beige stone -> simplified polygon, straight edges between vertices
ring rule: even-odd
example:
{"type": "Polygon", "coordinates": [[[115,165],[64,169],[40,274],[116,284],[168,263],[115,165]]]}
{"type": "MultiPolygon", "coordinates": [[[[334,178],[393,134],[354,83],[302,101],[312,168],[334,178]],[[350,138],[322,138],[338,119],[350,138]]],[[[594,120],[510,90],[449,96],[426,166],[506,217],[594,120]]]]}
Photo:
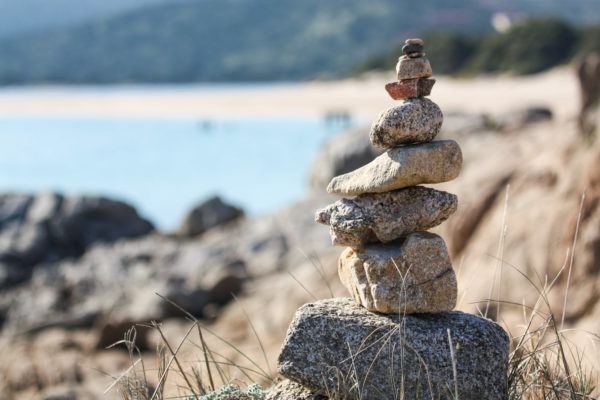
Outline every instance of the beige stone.
{"type": "Polygon", "coordinates": [[[405,56],[401,56],[398,61],[396,68],[397,76],[398,80],[420,78],[426,78],[432,76],[432,69],[429,61],[427,57],[412,58],[405,56]]]}
{"type": "Polygon", "coordinates": [[[414,186],[398,190],[384,193],[365,194],[351,199],[344,198],[318,211],[315,217],[316,221],[330,226],[330,233],[333,245],[342,245],[357,248],[373,242],[390,242],[414,232],[427,230],[440,224],[456,211],[457,205],[457,197],[452,194],[420,186],[414,186]]]}
{"type": "Polygon", "coordinates": [[[462,167],[462,155],[460,147],[455,141],[449,140],[431,142],[426,144],[400,147],[389,150],[361,168],[334,178],[326,188],[329,193],[341,195],[359,195],[365,193],[380,193],[421,184],[431,184],[449,181],[457,177],[462,167]]]}
{"type": "Polygon", "coordinates": [[[456,306],[457,292],[457,282],[445,243],[442,238],[434,234],[425,232],[419,232],[408,235],[406,239],[384,244],[369,245],[356,250],[348,247],[341,255],[338,266],[338,270],[341,281],[357,302],[370,311],[391,314],[436,313],[452,310],[456,306]]]}
{"type": "Polygon", "coordinates": [[[379,115],[378,119],[372,126],[369,135],[370,140],[373,146],[381,148],[392,148],[401,145],[419,143],[425,143],[434,139],[440,131],[443,121],[443,114],[440,108],[433,102],[426,98],[410,98],[400,105],[391,108],[383,112],[379,115]]]}

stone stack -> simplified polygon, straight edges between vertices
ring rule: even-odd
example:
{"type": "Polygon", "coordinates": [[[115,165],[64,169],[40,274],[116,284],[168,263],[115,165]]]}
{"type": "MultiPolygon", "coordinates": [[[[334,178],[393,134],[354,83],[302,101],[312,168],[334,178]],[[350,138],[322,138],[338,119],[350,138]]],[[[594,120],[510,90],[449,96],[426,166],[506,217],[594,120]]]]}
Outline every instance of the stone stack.
{"type": "Polygon", "coordinates": [[[457,209],[457,196],[420,185],[445,182],[457,178],[462,166],[462,153],[457,143],[451,140],[432,141],[440,131],[443,115],[439,107],[427,98],[435,82],[421,39],[408,39],[397,65],[398,81],[385,86],[392,99],[404,102],[383,112],[371,129],[370,139],[373,146],[386,149],[384,153],[365,166],[333,179],[328,186],[329,193],[348,196],[316,212],[316,221],[329,226],[333,245],[347,246],[340,258],[338,268],[340,279],[355,300],[331,299],[303,306],[297,313],[289,329],[278,363],[279,373],[311,390],[324,393],[331,398],[384,399],[391,398],[417,398],[504,399],[507,392],[508,337],[500,327],[491,321],[459,312],[452,312],[457,300],[457,281],[445,243],[441,237],[426,231],[445,221],[457,209]]]}
{"type": "Polygon", "coordinates": [[[408,39],[397,65],[397,82],[386,85],[386,89],[392,98],[404,102],[382,113],[370,131],[370,139],[373,146],[386,149],[385,153],[361,168],[333,179],[327,189],[332,194],[357,196],[351,199],[345,198],[317,212],[317,222],[329,225],[333,244],[349,246],[342,254],[339,264],[339,276],[358,304],[370,311],[392,314],[434,313],[452,310],[456,305],[457,283],[445,243],[439,236],[425,231],[440,224],[456,211],[457,199],[455,195],[416,185],[445,182],[457,178],[462,166],[462,153],[457,143],[451,140],[433,141],[440,131],[443,115],[439,107],[425,96],[429,95],[435,82],[429,61],[425,56],[423,42],[419,39],[408,39]]]}

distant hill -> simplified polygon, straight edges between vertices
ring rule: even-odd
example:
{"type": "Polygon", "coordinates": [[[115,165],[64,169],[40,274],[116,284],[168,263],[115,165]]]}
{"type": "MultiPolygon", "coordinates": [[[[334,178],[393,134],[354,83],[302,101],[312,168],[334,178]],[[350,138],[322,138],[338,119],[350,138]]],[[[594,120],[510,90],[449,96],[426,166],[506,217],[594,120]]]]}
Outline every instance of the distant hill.
{"type": "Polygon", "coordinates": [[[66,27],[99,17],[111,15],[147,6],[174,0],[0,0],[0,37],[11,36],[33,31],[43,31],[51,28],[66,27]]]}
{"type": "MultiPolygon", "coordinates": [[[[9,84],[48,82],[73,83],[156,82],[271,80],[291,80],[345,74],[367,57],[387,51],[405,37],[434,28],[455,29],[470,32],[490,31],[490,17],[499,9],[518,15],[561,13],[577,21],[599,20],[600,10],[596,0],[581,0],[565,3],[558,0],[514,0],[508,9],[501,0],[462,0],[459,4],[442,0],[421,0],[404,7],[396,0],[197,0],[155,5],[116,16],[100,18],[77,27],[23,35],[0,40],[0,83],[9,84]]],[[[70,0],[44,0],[48,1],[77,3],[70,0]]],[[[152,0],[128,0],[129,4],[152,0]]],[[[102,0],[107,4],[118,0],[102,0]]]]}

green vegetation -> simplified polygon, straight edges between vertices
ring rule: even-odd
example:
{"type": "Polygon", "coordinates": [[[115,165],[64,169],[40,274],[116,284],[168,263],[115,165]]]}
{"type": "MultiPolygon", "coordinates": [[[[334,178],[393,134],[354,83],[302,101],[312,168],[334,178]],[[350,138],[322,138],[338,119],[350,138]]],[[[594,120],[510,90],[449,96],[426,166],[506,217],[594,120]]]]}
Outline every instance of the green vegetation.
{"type": "Polygon", "coordinates": [[[258,0],[248,1],[226,0],[206,0],[157,6],[111,18],[102,19],[77,28],[29,35],[0,41],[0,83],[11,84],[38,82],[97,83],[142,81],[151,82],[229,81],[302,79],[323,76],[341,76],[359,61],[390,48],[395,41],[424,26],[430,28],[435,21],[432,10],[450,26],[457,28],[467,20],[466,29],[480,30],[489,25],[489,11],[478,5],[478,0],[465,0],[465,10],[459,18],[453,18],[452,5],[435,8],[440,0],[426,0],[413,4],[409,14],[393,0],[332,0],[325,2],[317,0],[258,0]]]}
{"type": "MultiPolygon", "coordinates": [[[[480,37],[491,29],[490,18],[499,9],[513,15],[520,12],[532,15],[560,15],[574,22],[598,20],[600,13],[593,0],[576,0],[567,6],[558,0],[539,2],[516,0],[508,5],[498,1],[464,0],[457,9],[456,3],[437,0],[423,0],[406,7],[393,0],[305,0],[301,1],[285,0],[129,0],[121,5],[123,9],[137,5],[141,8],[111,17],[99,17],[79,26],[73,26],[74,21],[80,24],[84,15],[91,17],[92,12],[84,13],[85,6],[50,7],[68,0],[47,0],[37,7],[31,7],[38,0],[26,0],[30,7],[31,20],[38,21],[36,14],[65,9],[36,28],[18,22],[18,5],[4,5],[5,12],[0,14],[0,24],[13,32],[22,27],[20,36],[3,36],[0,28],[0,84],[52,83],[185,82],[271,80],[291,80],[343,76],[351,72],[360,62],[386,52],[403,38],[441,27],[461,34],[439,34],[427,44],[438,72],[462,71],[468,55],[476,54],[479,67],[493,70],[495,51],[485,57],[479,50],[481,40],[468,38],[475,33],[480,37]],[[42,32],[38,30],[52,26],[57,28],[42,32]]],[[[390,68],[389,59],[398,57],[396,50],[393,57],[377,57],[363,64],[363,68],[380,67],[390,68]]],[[[96,10],[96,15],[104,15],[118,9],[116,0],[111,0],[96,10]]],[[[490,39],[495,50],[505,46],[490,39]]],[[[593,39],[588,39],[586,46],[595,46],[593,39]]],[[[527,71],[536,66],[523,66],[527,71]]]]}
{"type": "MultiPolygon", "coordinates": [[[[505,33],[477,36],[454,32],[431,32],[424,35],[427,54],[437,74],[470,74],[500,72],[508,72],[516,74],[529,74],[542,71],[569,61],[574,57],[593,51],[600,51],[600,27],[586,27],[577,29],[563,21],[555,19],[529,20],[516,25],[505,33]]],[[[369,59],[358,66],[357,72],[373,69],[392,69],[401,53],[401,45],[397,45],[390,53],[369,59]]]]}

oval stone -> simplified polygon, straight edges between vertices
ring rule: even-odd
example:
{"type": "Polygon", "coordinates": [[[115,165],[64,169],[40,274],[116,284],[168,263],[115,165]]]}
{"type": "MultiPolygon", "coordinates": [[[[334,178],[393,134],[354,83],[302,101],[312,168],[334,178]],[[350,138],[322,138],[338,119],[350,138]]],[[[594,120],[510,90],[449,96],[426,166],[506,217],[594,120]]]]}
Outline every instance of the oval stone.
{"type": "Polygon", "coordinates": [[[415,44],[407,44],[402,47],[402,53],[407,55],[411,53],[422,53],[424,50],[424,46],[415,44]]]}
{"type": "Polygon", "coordinates": [[[443,115],[441,110],[435,103],[428,99],[424,98],[414,98],[406,100],[403,104],[389,109],[383,112],[372,127],[369,136],[373,146],[381,148],[392,148],[400,145],[429,142],[435,138],[440,131],[443,120],[443,115]]]}
{"type": "Polygon", "coordinates": [[[432,74],[432,69],[429,61],[427,57],[422,57],[412,58],[405,56],[401,56],[396,66],[397,78],[398,80],[430,77],[432,74]]]}

